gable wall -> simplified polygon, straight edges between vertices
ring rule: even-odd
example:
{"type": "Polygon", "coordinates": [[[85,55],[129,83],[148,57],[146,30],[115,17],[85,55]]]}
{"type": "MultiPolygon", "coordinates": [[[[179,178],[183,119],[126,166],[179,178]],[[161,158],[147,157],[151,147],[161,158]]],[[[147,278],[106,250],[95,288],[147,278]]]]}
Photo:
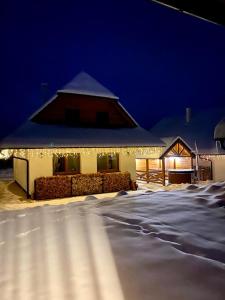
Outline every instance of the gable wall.
{"type": "Polygon", "coordinates": [[[120,107],[117,102],[117,101],[99,97],[86,96],[82,95],[64,94],[59,94],[56,99],[47,106],[35,116],[33,117],[32,121],[39,123],[52,124],[61,124],[65,123],[65,108],[74,109],[80,109],[80,120],[82,125],[87,126],[96,127],[96,112],[108,112],[110,122],[110,126],[115,127],[136,127],[134,123],[130,118],[120,107]]]}

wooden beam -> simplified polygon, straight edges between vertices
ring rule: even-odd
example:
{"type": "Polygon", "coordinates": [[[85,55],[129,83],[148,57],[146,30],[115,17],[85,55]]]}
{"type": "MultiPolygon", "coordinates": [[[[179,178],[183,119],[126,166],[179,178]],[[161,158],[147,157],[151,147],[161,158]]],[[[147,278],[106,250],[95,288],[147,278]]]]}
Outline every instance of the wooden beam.
{"type": "Polygon", "coordinates": [[[149,161],[150,160],[146,159],[146,180],[148,184],[149,182],[149,161]]]}
{"type": "Polygon", "coordinates": [[[162,158],[162,170],[163,182],[163,186],[165,186],[165,158],[162,158]]]}

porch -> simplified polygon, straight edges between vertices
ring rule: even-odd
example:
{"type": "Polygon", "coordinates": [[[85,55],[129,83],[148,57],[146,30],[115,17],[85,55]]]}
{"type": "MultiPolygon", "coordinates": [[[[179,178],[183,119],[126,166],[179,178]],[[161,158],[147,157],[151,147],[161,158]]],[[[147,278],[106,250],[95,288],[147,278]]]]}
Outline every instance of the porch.
{"type": "Polygon", "coordinates": [[[181,138],[177,138],[163,153],[158,159],[144,158],[136,158],[136,174],[137,180],[161,184],[166,185],[169,183],[191,183],[195,181],[196,175],[196,169],[194,164],[194,160],[195,156],[191,149],[181,138]]]}

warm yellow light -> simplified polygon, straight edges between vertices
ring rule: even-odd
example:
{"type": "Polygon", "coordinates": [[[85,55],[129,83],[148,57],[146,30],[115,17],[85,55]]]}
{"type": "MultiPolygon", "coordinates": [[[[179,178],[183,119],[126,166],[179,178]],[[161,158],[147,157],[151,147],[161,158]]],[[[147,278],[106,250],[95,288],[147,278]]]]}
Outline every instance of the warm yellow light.
{"type": "Polygon", "coordinates": [[[224,155],[222,154],[220,155],[202,155],[201,154],[200,159],[202,158],[207,160],[216,159],[221,160],[225,159],[225,153],[224,155]]]}
{"type": "Polygon", "coordinates": [[[83,154],[89,156],[100,154],[104,155],[109,153],[113,154],[118,153],[125,156],[132,155],[149,155],[153,154],[159,156],[161,156],[160,155],[162,151],[162,147],[133,147],[101,148],[95,147],[97,148],[56,148],[34,149],[15,149],[12,151],[14,156],[17,156],[25,158],[39,157],[40,158],[50,156],[50,158],[53,154],[59,156],[71,154],[73,153],[75,157],[78,153],[83,154]]]}
{"type": "Polygon", "coordinates": [[[5,149],[3,150],[1,150],[0,153],[0,159],[6,159],[4,160],[11,158],[9,157],[13,154],[9,151],[11,150],[5,149]]]}

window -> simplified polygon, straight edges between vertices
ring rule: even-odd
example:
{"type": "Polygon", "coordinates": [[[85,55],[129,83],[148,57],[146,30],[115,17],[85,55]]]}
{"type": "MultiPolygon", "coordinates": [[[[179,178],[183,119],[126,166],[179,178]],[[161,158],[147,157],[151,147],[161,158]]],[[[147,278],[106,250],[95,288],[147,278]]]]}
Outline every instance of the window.
{"type": "Polygon", "coordinates": [[[72,126],[76,126],[80,124],[80,111],[81,110],[77,109],[66,108],[65,111],[65,121],[67,125],[72,126]]]}
{"type": "Polygon", "coordinates": [[[98,154],[97,157],[97,171],[100,172],[115,172],[119,171],[119,155],[117,154],[98,154]]]}
{"type": "Polygon", "coordinates": [[[80,155],[76,153],[77,154],[70,153],[72,154],[60,155],[53,155],[53,173],[54,175],[58,175],[62,174],[64,175],[68,174],[73,174],[80,173],[80,155]]]}
{"type": "Polygon", "coordinates": [[[109,116],[108,112],[97,112],[96,115],[96,122],[97,126],[104,127],[104,126],[108,126],[109,124],[109,116]]]}

